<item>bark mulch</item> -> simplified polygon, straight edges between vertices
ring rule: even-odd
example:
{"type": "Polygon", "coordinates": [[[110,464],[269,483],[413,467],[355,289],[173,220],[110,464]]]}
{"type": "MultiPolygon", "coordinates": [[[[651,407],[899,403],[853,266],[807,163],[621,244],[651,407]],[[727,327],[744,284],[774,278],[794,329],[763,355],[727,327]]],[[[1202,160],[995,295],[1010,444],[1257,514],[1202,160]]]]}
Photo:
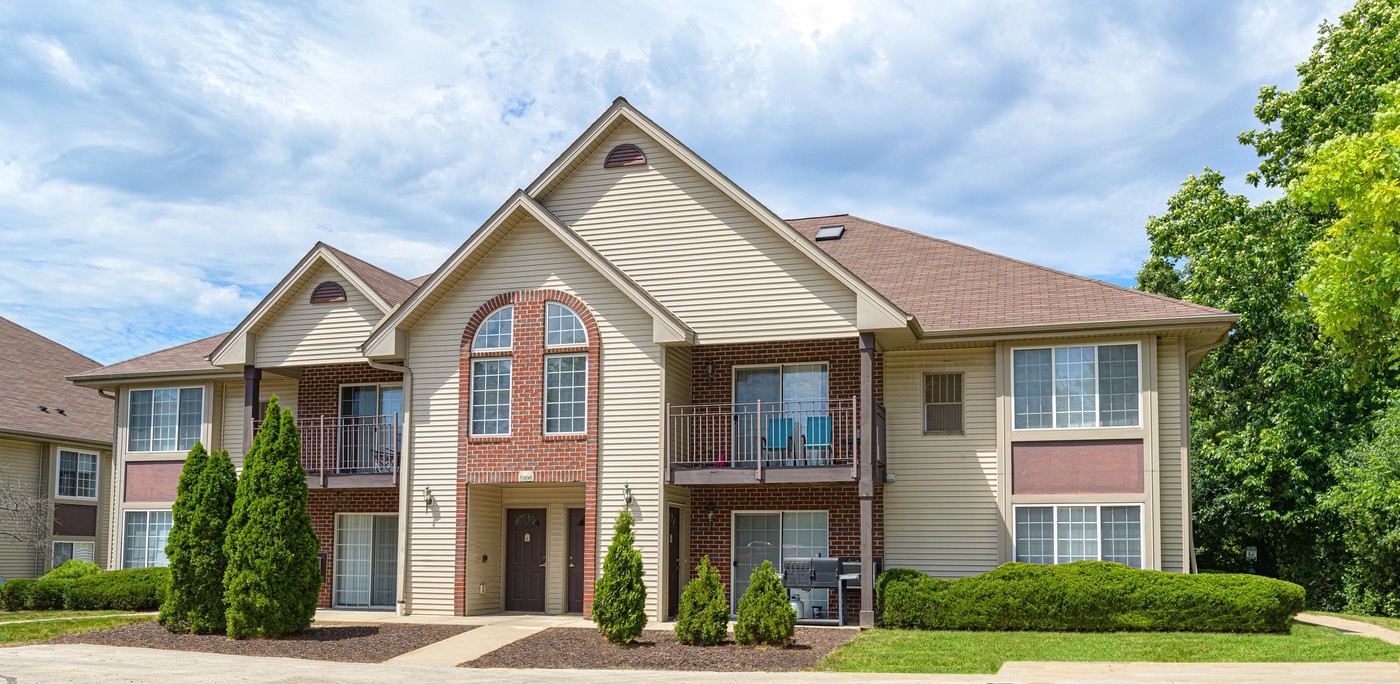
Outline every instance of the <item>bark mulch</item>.
{"type": "Polygon", "coordinates": [[[252,639],[237,641],[221,635],[174,635],[152,621],[112,629],[64,635],[52,639],[49,643],[88,644],[269,657],[286,657],[325,661],[378,663],[470,630],[474,626],[460,625],[387,624],[321,624],[279,639],[252,639]]]}
{"type": "Polygon", "coordinates": [[[551,628],[512,643],[459,666],[479,668],[612,669],[717,671],[796,671],[812,668],[833,649],[857,637],[857,630],[809,628],[798,627],[793,645],[785,648],[742,646],[729,641],[712,647],[690,646],[679,643],[672,632],[645,630],[634,645],[620,646],[609,643],[594,628],[551,628]]]}

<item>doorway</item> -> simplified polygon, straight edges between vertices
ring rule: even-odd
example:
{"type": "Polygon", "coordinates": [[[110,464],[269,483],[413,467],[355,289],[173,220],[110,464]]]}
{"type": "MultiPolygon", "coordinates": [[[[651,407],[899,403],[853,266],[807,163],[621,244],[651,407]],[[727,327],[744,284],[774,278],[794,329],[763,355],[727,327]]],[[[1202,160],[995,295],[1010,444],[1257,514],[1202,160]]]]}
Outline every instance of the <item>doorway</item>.
{"type": "Polygon", "coordinates": [[[581,508],[570,508],[568,512],[568,532],[567,599],[567,612],[583,614],[584,575],[585,510],[581,508]]]}
{"type": "Polygon", "coordinates": [[[544,509],[509,509],[507,513],[506,588],[505,611],[540,612],[545,611],[546,554],[545,523],[546,513],[544,509]]]}
{"type": "Polygon", "coordinates": [[[677,616],[681,590],[681,510],[677,507],[669,507],[667,541],[667,568],[668,572],[667,583],[667,618],[672,619],[677,616]]]}

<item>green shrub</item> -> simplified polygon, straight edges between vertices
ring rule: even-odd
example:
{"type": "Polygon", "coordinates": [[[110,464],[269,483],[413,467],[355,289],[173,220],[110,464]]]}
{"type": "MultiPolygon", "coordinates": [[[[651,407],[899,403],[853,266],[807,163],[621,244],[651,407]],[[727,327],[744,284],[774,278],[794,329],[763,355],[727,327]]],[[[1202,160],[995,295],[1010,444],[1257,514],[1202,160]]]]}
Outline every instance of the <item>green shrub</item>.
{"type": "Polygon", "coordinates": [[[779,577],[769,561],[765,561],[751,575],[749,585],[739,603],[734,631],[736,640],[739,644],[786,646],[794,635],[796,614],[791,608],[787,592],[782,585],[779,577]]]}
{"type": "Polygon", "coordinates": [[[40,579],[76,579],[101,572],[101,567],[94,563],[73,559],[67,561],[52,569],[40,579]]]}
{"type": "Polygon", "coordinates": [[[725,638],[728,629],[729,609],[724,587],[718,572],[711,566],[709,558],[704,556],[698,568],[696,577],[688,583],[680,598],[675,633],[681,643],[706,646],[718,644],[725,638]]]}
{"type": "Polygon", "coordinates": [[[592,618],[601,633],[612,643],[624,644],[632,641],[641,633],[648,621],[645,609],[646,588],[643,582],[641,553],[634,547],[633,516],[625,507],[619,514],[615,524],[613,537],[604,560],[602,575],[596,582],[592,613],[592,618]]]}
{"type": "Polygon", "coordinates": [[[30,598],[35,580],[26,578],[15,578],[0,584],[0,609],[7,611],[18,611],[24,609],[30,598]]]}
{"type": "Polygon", "coordinates": [[[112,610],[149,611],[158,609],[166,599],[171,574],[168,567],[150,567],[128,569],[105,572],[73,580],[67,589],[65,607],[70,610],[112,610]]]}
{"type": "Polygon", "coordinates": [[[50,577],[46,576],[34,582],[24,607],[29,610],[53,610],[63,608],[65,603],[65,593],[68,587],[77,580],[60,577],[50,577]]]}
{"type": "Polygon", "coordinates": [[[161,607],[160,623],[170,631],[178,633],[213,634],[226,632],[226,605],[224,579],[227,568],[227,557],[224,550],[225,528],[230,517],[236,489],[235,469],[227,451],[219,450],[205,456],[198,442],[186,462],[177,491],[177,514],[167,547],[171,573],[170,589],[165,602],[161,607]]]}
{"type": "Polygon", "coordinates": [[[875,590],[875,607],[877,623],[883,624],[884,598],[887,585],[896,582],[909,582],[928,576],[924,573],[917,570],[906,568],[890,568],[879,575],[876,581],[875,590]]]}
{"type": "Polygon", "coordinates": [[[195,513],[194,491],[197,487],[209,455],[201,441],[197,441],[186,456],[177,484],[175,501],[172,507],[172,528],[168,535],[165,551],[171,574],[171,585],[157,621],[169,631],[175,633],[190,633],[191,629],[188,615],[194,600],[194,576],[196,564],[193,551],[192,520],[195,513]]]}
{"type": "Polygon", "coordinates": [[[887,583],[884,622],[893,627],[932,629],[1080,631],[1288,632],[1292,617],[1304,607],[1304,590],[1296,584],[1252,575],[1226,574],[1192,575],[1133,569],[1119,564],[1096,561],[1084,561],[1061,565],[1010,563],[982,575],[952,580],[928,577],[887,583]]]}

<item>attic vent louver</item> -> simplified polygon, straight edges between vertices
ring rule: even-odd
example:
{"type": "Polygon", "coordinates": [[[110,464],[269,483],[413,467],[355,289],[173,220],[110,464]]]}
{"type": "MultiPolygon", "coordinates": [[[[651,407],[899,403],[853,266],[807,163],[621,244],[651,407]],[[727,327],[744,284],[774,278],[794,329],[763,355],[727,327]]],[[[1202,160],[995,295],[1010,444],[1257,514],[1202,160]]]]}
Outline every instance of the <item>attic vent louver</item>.
{"type": "Polygon", "coordinates": [[[608,154],[604,163],[604,168],[611,168],[635,165],[646,165],[646,159],[644,154],[638,146],[628,143],[615,146],[608,154]]]}
{"type": "Polygon", "coordinates": [[[841,238],[845,230],[844,225],[836,225],[834,226],[828,226],[820,227],[815,236],[815,241],[837,240],[841,238]]]}
{"type": "Polygon", "coordinates": [[[346,293],[341,285],[333,281],[326,281],[317,285],[312,294],[310,300],[312,304],[343,302],[347,300],[346,293]]]}

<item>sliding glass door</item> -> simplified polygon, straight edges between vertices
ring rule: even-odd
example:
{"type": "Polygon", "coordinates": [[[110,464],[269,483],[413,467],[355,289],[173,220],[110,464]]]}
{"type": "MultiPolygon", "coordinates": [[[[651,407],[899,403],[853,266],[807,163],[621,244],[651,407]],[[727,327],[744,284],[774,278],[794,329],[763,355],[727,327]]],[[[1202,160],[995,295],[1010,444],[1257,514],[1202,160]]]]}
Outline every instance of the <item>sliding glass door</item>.
{"type": "Polygon", "coordinates": [[[393,607],[396,599],[397,537],[397,515],[373,514],[339,514],[336,527],[333,590],[334,605],[341,607],[393,607]]]}
{"type": "MultiPolygon", "coordinates": [[[[776,572],[781,572],[783,560],[789,558],[829,557],[829,516],[827,511],[795,511],[786,512],[738,513],[734,515],[731,612],[737,612],[738,601],[748,587],[751,575],[765,560],[771,562],[776,572]]],[[[789,590],[789,596],[801,603],[801,619],[831,616],[829,589],[789,590]]]]}
{"type": "Polygon", "coordinates": [[[831,423],[828,411],[828,367],[826,362],[739,367],[735,369],[733,394],[735,406],[734,452],[736,456],[736,466],[754,467],[762,456],[766,465],[794,465],[794,458],[806,455],[798,453],[805,444],[830,444],[831,423]]]}

